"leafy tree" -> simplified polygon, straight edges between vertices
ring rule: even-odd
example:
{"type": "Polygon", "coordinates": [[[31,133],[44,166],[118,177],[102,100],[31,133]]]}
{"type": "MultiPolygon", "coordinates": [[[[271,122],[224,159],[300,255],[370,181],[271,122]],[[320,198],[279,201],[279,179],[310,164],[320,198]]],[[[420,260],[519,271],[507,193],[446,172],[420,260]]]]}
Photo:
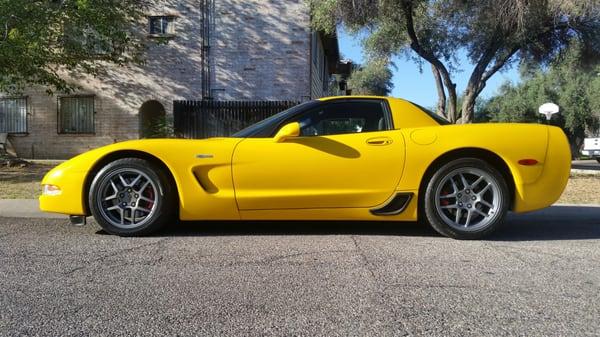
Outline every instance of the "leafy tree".
{"type": "Polygon", "coordinates": [[[0,0],[0,91],[18,91],[27,85],[42,85],[47,87],[50,94],[52,90],[69,91],[73,87],[59,75],[65,71],[73,73],[96,74],[108,63],[121,65],[132,62],[139,62],[143,46],[140,32],[134,31],[143,13],[144,1],[130,0],[0,0]]]}
{"type": "Polygon", "coordinates": [[[575,40],[579,40],[586,51],[581,55],[587,57],[600,55],[600,8],[598,0],[378,0],[307,0],[311,4],[314,25],[320,29],[332,30],[340,23],[352,32],[364,31],[367,35],[365,42],[368,51],[376,56],[407,55],[420,64],[426,62],[431,65],[438,91],[438,111],[453,122],[458,121],[461,116],[464,122],[472,122],[476,100],[490,78],[508,64],[518,61],[548,64],[575,40]],[[465,52],[474,66],[464,93],[464,99],[459,113],[457,109],[458,95],[452,77],[457,70],[457,56],[458,52],[465,52]]]}
{"type": "Polygon", "coordinates": [[[386,60],[381,59],[377,60],[370,60],[363,66],[356,67],[352,72],[348,82],[348,86],[352,91],[352,95],[366,95],[387,96],[390,94],[393,87],[392,78],[393,75],[386,60]]]}
{"type": "Polygon", "coordinates": [[[506,122],[531,122],[546,123],[545,118],[538,113],[538,107],[542,104],[550,101],[558,104],[562,108],[559,116],[552,119],[551,123],[563,128],[570,141],[574,155],[578,154],[587,132],[596,133],[600,126],[599,122],[600,110],[600,65],[582,65],[580,62],[582,49],[573,48],[561,61],[553,63],[549,68],[545,69],[539,67],[535,70],[529,70],[524,75],[522,83],[517,85],[506,83],[501,87],[497,96],[489,100],[482,109],[482,114],[491,121],[506,122]]]}

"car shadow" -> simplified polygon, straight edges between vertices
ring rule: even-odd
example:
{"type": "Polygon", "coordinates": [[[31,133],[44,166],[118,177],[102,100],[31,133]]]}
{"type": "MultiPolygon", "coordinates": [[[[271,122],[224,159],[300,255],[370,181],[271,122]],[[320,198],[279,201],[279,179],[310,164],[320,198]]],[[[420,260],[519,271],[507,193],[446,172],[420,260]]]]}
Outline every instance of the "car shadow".
{"type": "Polygon", "coordinates": [[[322,137],[301,137],[297,138],[292,138],[287,140],[287,142],[300,144],[329,154],[335,156],[352,159],[358,158],[362,155],[357,150],[345,144],[328,138],[322,137]]]}
{"type": "Polygon", "coordinates": [[[401,223],[397,222],[369,221],[208,221],[206,222],[181,222],[175,226],[171,226],[157,234],[161,236],[236,236],[299,235],[381,235],[427,237],[439,235],[428,226],[414,222],[401,223]]]}
{"type": "Polygon", "coordinates": [[[562,240],[577,240],[600,239],[600,206],[580,206],[558,205],[538,211],[525,214],[510,214],[505,224],[487,239],[497,241],[539,241],[562,240]]]}
{"type": "MultiPolygon", "coordinates": [[[[441,237],[433,229],[426,225],[414,222],[353,221],[206,221],[204,222],[181,222],[168,227],[155,235],[160,237],[193,236],[236,236],[299,235],[373,235],[415,237],[441,237]]],[[[564,240],[581,240],[600,239],[600,207],[573,206],[559,205],[542,210],[525,214],[509,214],[505,224],[494,233],[485,239],[489,241],[541,241],[564,240]]],[[[102,230],[96,234],[105,234],[102,230]]]]}

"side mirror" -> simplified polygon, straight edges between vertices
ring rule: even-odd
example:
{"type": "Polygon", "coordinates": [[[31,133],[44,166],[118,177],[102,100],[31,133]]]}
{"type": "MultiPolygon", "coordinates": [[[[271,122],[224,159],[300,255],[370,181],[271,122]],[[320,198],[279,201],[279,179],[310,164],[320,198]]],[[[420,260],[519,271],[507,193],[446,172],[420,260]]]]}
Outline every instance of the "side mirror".
{"type": "Polygon", "coordinates": [[[297,122],[293,122],[283,126],[277,133],[274,138],[275,142],[283,142],[287,139],[289,138],[298,137],[300,134],[300,124],[297,122]]]}

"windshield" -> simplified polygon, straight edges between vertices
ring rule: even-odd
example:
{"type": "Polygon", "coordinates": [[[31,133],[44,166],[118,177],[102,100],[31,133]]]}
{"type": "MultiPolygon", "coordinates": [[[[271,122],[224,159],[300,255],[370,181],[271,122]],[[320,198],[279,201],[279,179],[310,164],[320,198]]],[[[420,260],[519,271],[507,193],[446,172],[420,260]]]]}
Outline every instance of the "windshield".
{"type": "Polygon", "coordinates": [[[443,117],[437,114],[432,111],[421,106],[413,102],[409,102],[420,109],[427,114],[437,122],[441,125],[448,125],[453,124],[447,120],[443,117]]]}
{"type": "Polygon", "coordinates": [[[275,130],[279,127],[281,123],[297,113],[313,105],[317,104],[317,101],[308,101],[283,111],[239,131],[232,135],[231,137],[237,138],[260,137],[270,137],[275,130]]]}

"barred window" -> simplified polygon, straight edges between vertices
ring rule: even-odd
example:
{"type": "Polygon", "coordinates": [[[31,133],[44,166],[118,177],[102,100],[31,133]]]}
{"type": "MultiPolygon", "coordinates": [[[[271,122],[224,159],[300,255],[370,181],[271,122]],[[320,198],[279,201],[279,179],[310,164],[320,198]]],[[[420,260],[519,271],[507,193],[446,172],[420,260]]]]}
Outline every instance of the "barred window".
{"type": "Polygon", "coordinates": [[[27,98],[0,98],[0,133],[27,133],[27,98]]]}
{"type": "Polygon", "coordinates": [[[94,122],[94,96],[66,96],[58,98],[58,133],[63,134],[91,134],[95,133],[94,122]]]}
{"type": "Polygon", "coordinates": [[[150,35],[155,36],[169,36],[175,34],[175,29],[174,25],[175,17],[173,16],[149,16],[149,31],[150,35]]]}

